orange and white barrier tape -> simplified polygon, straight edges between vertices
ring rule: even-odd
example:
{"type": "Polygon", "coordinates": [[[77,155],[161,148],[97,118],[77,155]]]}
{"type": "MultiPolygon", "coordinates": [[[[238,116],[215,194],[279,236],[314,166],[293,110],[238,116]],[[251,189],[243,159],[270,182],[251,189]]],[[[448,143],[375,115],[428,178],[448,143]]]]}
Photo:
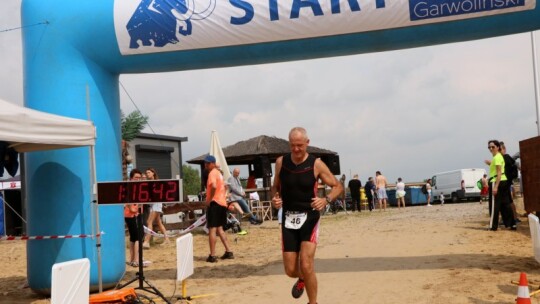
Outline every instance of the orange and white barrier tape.
{"type": "MultiPolygon", "coordinates": [[[[145,234],[150,235],[156,237],[164,238],[165,236],[164,234],[156,232],[150,229],[146,226],[143,226],[145,234]]],[[[173,234],[167,234],[167,237],[174,237],[178,235],[177,233],[173,234]]]]}
{"type": "MultiPolygon", "coordinates": [[[[166,236],[170,237],[175,237],[179,235],[183,235],[188,233],[198,227],[206,224],[206,215],[202,215],[200,218],[191,225],[185,229],[181,230],[173,231],[173,233],[166,236]]],[[[146,226],[144,226],[143,225],[145,234],[151,235],[155,237],[164,237],[164,235],[156,232],[150,229],[146,226]]]]}
{"type": "Polygon", "coordinates": [[[102,232],[95,235],[90,234],[68,235],[62,235],[40,236],[0,236],[0,241],[5,240],[3,241],[24,240],[36,240],[57,239],[62,239],[83,238],[91,238],[98,237],[106,233],[102,232]]]}

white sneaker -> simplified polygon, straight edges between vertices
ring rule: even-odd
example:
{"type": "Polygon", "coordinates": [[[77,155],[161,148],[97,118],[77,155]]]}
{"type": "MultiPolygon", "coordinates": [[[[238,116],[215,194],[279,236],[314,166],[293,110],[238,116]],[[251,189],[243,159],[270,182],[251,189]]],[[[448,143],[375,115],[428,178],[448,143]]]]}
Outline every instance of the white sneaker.
{"type": "Polygon", "coordinates": [[[144,262],[143,260],[143,267],[147,267],[152,264],[152,261],[145,260],[144,262]]]}

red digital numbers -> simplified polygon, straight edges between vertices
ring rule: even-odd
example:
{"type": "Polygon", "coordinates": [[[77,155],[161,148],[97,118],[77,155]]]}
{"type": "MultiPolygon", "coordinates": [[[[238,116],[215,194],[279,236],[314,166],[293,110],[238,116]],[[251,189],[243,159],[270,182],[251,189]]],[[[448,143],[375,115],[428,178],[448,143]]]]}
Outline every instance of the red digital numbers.
{"type": "Polygon", "coordinates": [[[149,186],[148,182],[140,182],[138,183],[133,184],[132,195],[132,201],[141,202],[151,202],[148,188],[149,186]]]}
{"type": "Polygon", "coordinates": [[[164,199],[164,184],[162,183],[154,183],[153,188],[153,193],[155,196],[156,194],[159,201],[163,201],[164,199]]]}
{"type": "Polygon", "coordinates": [[[118,187],[118,203],[120,203],[124,201],[126,194],[126,189],[124,185],[122,184],[121,183],[118,187]]]}
{"type": "Polygon", "coordinates": [[[157,202],[171,202],[179,200],[178,193],[178,181],[174,180],[164,181],[158,180],[153,181],[149,181],[132,183],[131,194],[130,198],[132,202],[146,203],[157,202]]]}
{"type": "Polygon", "coordinates": [[[112,182],[98,183],[98,203],[103,204],[115,204],[138,203],[169,202],[175,202],[179,201],[179,180],[154,180],[152,181],[140,181],[118,182],[112,182]]]}
{"type": "Polygon", "coordinates": [[[169,185],[168,189],[170,190],[166,191],[166,201],[173,201],[178,200],[178,183],[174,181],[170,181],[166,183],[169,185]]]}

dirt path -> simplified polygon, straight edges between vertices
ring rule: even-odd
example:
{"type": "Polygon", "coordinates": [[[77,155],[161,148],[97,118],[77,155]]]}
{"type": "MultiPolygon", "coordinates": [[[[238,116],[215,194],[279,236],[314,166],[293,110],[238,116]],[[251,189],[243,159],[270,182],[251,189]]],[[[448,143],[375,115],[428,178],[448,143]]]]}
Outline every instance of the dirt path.
{"type": "MultiPolygon", "coordinates": [[[[517,231],[510,231],[503,228],[496,232],[486,231],[488,220],[486,204],[468,203],[410,207],[403,210],[392,209],[386,212],[381,212],[328,215],[323,218],[316,261],[319,284],[319,303],[513,303],[518,289],[510,281],[519,279],[519,272],[526,271],[530,281],[540,281],[540,267],[533,257],[528,224],[524,218],[517,231]]],[[[216,294],[191,301],[203,304],[234,303],[241,304],[307,303],[307,296],[295,301],[289,293],[294,280],[286,277],[282,268],[278,225],[276,221],[257,226],[246,227],[249,232],[246,236],[228,235],[234,246],[236,259],[210,264],[204,261],[208,252],[207,236],[201,233],[194,234],[195,274],[187,280],[187,295],[216,294]]],[[[24,244],[18,242],[0,243],[0,256],[7,270],[0,273],[0,295],[10,303],[49,303],[47,299],[41,299],[29,290],[20,288],[25,280],[24,244]]],[[[168,296],[181,294],[180,283],[175,281],[176,269],[175,248],[173,244],[155,245],[145,252],[145,258],[154,262],[145,271],[145,276],[162,292],[168,296]]],[[[134,277],[134,268],[129,268],[125,279],[134,277]]],[[[533,298],[533,303],[540,303],[538,299],[533,298]]]]}

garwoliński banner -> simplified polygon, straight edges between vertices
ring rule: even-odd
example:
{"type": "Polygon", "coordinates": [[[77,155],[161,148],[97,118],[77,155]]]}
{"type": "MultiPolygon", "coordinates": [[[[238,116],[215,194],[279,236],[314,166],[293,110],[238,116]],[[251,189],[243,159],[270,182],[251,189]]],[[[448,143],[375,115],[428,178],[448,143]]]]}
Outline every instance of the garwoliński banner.
{"type": "Polygon", "coordinates": [[[497,15],[535,9],[536,0],[263,0],[114,0],[114,23],[120,51],[124,55],[199,49],[311,38],[398,28],[497,15]]]}

